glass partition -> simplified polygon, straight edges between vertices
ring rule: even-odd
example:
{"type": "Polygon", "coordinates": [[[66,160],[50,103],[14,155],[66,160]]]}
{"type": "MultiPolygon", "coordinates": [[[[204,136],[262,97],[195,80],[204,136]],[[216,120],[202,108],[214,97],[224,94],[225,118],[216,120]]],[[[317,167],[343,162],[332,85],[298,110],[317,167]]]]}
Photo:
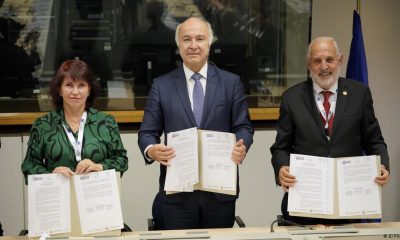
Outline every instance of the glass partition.
{"type": "Polygon", "coordinates": [[[0,92],[0,113],[29,112],[43,112],[52,110],[52,105],[48,95],[48,84],[58,66],[67,59],[79,58],[87,62],[94,71],[103,89],[102,94],[95,107],[101,110],[112,111],[122,111],[143,110],[153,78],[170,71],[182,63],[174,40],[174,31],[177,25],[189,16],[203,17],[211,23],[215,36],[215,40],[211,48],[209,60],[219,67],[238,74],[244,83],[250,108],[278,108],[282,92],[298,82],[306,79],[305,50],[309,41],[311,16],[311,0],[134,0],[0,0],[0,35],[1,49],[0,77],[2,85],[0,92]]]}

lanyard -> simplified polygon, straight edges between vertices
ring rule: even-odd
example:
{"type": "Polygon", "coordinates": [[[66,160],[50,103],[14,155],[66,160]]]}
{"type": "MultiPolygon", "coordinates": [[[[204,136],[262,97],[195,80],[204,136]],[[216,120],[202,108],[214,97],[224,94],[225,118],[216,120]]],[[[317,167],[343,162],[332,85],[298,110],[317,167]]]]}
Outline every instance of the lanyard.
{"type": "Polygon", "coordinates": [[[67,128],[66,124],[64,122],[63,126],[66,133],[72,146],[73,146],[76,158],[77,163],[78,162],[82,160],[82,148],[83,134],[86,120],[87,116],[87,112],[85,110],[80,121],[78,134],[78,138],[77,139],[74,137],[70,128],[67,128]]]}
{"type": "Polygon", "coordinates": [[[325,128],[328,128],[328,120],[334,115],[335,111],[337,94],[337,90],[336,93],[333,94],[329,100],[331,100],[330,103],[330,109],[328,113],[329,114],[327,114],[323,105],[323,101],[324,101],[323,97],[321,97],[321,94],[317,93],[315,95],[316,102],[319,110],[322,116],[325,120],[325,128]]]}

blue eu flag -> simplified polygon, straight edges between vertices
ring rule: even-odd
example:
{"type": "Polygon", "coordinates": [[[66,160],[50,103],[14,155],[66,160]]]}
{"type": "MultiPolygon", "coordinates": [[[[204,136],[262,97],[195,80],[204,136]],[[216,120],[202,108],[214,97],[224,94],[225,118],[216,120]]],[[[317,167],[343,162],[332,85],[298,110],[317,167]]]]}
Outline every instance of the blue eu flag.
{"type": "Polygon", "coordinates": [[[346,76],[353,79],[357,80],[367,85],[368,85],[368,77],[367,64],[364,45],[363,40],[361,21],[360,16],[357,11],[354,11],[353,18],[353,36],[350,49],[349,60],[348,62],[346,76]]]}
{"type": "MultiPolygon", "coordinates": [[[[367,85],[368,85],[368,77],[367,64],[363,39],[361,23],[361,18],[357,11],[354,11],[353,16],[353,36],[350,49],[349,61],[348,62],[346,76],[353,79],[357,80],[367,85]]],[[[376,222],[381,222],[381,219],[362,219],[361,222],[365,223],[376,222]]]]}

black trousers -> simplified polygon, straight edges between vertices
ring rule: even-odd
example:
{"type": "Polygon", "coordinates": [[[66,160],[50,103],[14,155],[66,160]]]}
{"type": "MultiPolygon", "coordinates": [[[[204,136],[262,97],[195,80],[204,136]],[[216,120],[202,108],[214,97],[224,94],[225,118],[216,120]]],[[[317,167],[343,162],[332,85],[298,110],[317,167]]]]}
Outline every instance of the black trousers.
{"type": "Polygon", "coordinates": [[[156,197],[153,204],[153,217],[155,224],[155,229],[160,230],[187,229],[218,228],[229,228],[233,227],[235,219],[235,200],[231,201],[221,201],[216,198],[213,193],[201,191],[194,191],[192,194],[188,194],[184,201],[176,203],[171,203],[163,201],[156,197]]]}

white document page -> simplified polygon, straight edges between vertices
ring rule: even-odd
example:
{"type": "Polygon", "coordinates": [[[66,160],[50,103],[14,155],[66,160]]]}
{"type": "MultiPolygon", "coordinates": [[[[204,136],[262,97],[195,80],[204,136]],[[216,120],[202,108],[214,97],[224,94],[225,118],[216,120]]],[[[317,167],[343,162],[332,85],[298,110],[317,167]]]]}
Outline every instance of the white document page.
{"type": "Polygon", "coordinates": [[[334,208],[334,159],[306,155],[290,154],[290,173],[295,176],[297,181],[294,187],[289,188],[288,211],[299,212],[322,214],[333,214],[334,208]]]}
{"type": "Polygon", "coordinates": [[[87,234],[100,232],[119,229],[123,229],[123,221],[119,194],[115,171],[114,169],[110,170],[95,172],[83,175],[73,175],[79,214],[81,225],[82,233],[87,234]]]}
{"type": "Polygon", "coordinates": [[[337,159],[337,160],[339,203],[339,212],[340,216],[362,215],[367,214],[381,214],[380,193],[379,185],[374,182],[374,178],[378,176],[378,172],[376,160],[376,156],[359,156],[361,157],[341,158],[337,159]]]}
{"type": "Polygon", "coordinates": [[[28,233],[29,237],[35,237],[39,236],[43,233],[50,235],[55,234],[71,232],[70,197],[70,179],[60,174],[53,173],[55,174],[50,174],[28,175],[28,233]]]}
{"type": "Polygon", "coordinates": [[[169,161],[170,165],[167,168],[164,190],[167,191],[193,191],[193,185],[198,183],[199,179],[198,166],[198,137],[197,128],[191,128],[175,132],[171,132],[167,134],[167,138],[168,146],[174,147],[176,157],[169,161]]]}
{"type": "Polygon", "coordinates": [[[233,149],[235,142],[235,135],[231,133],[202,130],[202,177],[201,182],[203,188],[225,190],[236,190],[237,165],[231,159],[233,149]]]}

